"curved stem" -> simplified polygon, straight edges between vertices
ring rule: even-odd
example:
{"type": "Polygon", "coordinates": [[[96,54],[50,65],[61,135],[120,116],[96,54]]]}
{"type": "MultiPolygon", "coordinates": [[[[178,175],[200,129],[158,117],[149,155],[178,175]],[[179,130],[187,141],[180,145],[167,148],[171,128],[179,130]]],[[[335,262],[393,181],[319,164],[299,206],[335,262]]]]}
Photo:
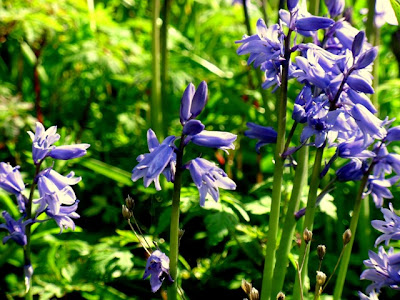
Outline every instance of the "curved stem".
{"type": "Polygon", "coordinates": [[[283,152],[285,144],[286,117],[287,99],[288,77],[289,62],[291,53],[289,49],[290,41],[291,31],[290,29],[285,39],[285,60],[283,64],[281,94],[280,100],[277,104],[278,110],[278,130],[276,147],[275,152],[275,163],[273,184],[270,217],[269,222],[268,241],[264,267],[262,285],[261,300],[268,300],[270,297],[272,289],[272,278],[275,262],[275,256],[277,244],[277,237],[279,226],[279,221],[281,197],[282,179],[284,164],[284,159],[280,156],[283,152]]]}
{"type": "MultiPolygon", "coordinates": [[[[316,204],[318,188],[320,183],[320,176],[322,160],[324,150],[324,146],[319,148],[318,148],[316,152],[313,170],[311,180],[306,209],[305,219],[304,222],[303,229],[308,228],[308,230],[312,231],[313,227],[316,208],[316,204]]],[[[308,262],[309,247],[303,242],[300,249],[300,255],[305,257],[305,265],[307,266],[308,262]]],[[[300,299],[301,293],[301,287],[299,281],[296,277],[296,281],[293,294],[293,299],[300,299]]],[[[308,268],[302,268],[301,277],[301,282],[304,282],[304,277],[308,268]]]]}
{"type": "Polygon", "coordinates": [[[334,300],[340,300],[342,293],[347,271],[350,259],[352,248],[356,234],[356,231],[360,214],[361,208],[362,199],[362,195],[368,181],[369,174],[371,173],[373,166],[372,164],[369,170],[362,178],[353,209],[353,214],[351,219],[350,228],[352,235],[350,242],[347,245],[344,251],[343,257],[340,265],[339,272],[336,282],[334,293],[334,300]]]}
{"type": "Polygon", "coordinates": [[[180,204],[181,183],[182,175],[182,166],[184,143],[184,135],[182,134],[179,147],[176,152],[177,158],[176,169],[174,183],[174,189],[172,201],[171,217],[170,226],[170,251],[169,255],[170,261],[170,274],[174,281],[168,288],[168,300],[176,300],[178,293],[178,276],[178,268],[179,246],[179,226],[180,204]]]}
{"type": "Polygon", "coordinates": [[[296,169],[292,192],[283,227],[282,234],[276,256],[277,257],[276,264],[274,271],[272,286],[273,286],[272,290],[271,299],[274,299],[278,293],[282,290],[286,273],[288,262],[288,257],[292,243],[296,224],[296,220],[294,214],[298,209],[302,192],[307,180],[308,166],[308,152],[309,148],[304,146],[299,150],[297,159],[298,165],[296,169]]]}

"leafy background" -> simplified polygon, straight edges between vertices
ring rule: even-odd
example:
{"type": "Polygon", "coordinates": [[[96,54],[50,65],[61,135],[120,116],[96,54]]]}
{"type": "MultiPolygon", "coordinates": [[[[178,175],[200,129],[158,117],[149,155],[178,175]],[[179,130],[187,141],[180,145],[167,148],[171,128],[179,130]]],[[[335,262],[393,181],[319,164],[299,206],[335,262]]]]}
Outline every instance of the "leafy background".
{"type": "MultiPolygon", "coordinates": [[[[129,176],[138,155],[147,151],[146,132],[150,125],[152,110],[162,114],[161,136],[179,133],[179,99],[187,84],[207,80],[209,87],[209,100],[201,118],[207,129],[228,131],[238,134],[235,151],[228,155],[223,152],[191,147],[187,153],[187,159],[200,155],[217,161],[237,183],[237,191],[223,192],[219,203],[208,200],[205,208],[199,208],[197,191],[187,173],[183,180],[181,226],[185,231],[180,244],[180,267],[186,299],[242,299],[244,295],[239,286],[243,277],[260,287],[269,211],[273,166],[273,149],[267,146],[259,156],[254,151],[255,142],[242,137],[247,121],[273,126],[276,120],[274,110],[276,95],[259,89],[260,74],[246,65],[246,57],[237,56],[235,42],[247,33],[242,6],[231,1],[191,0],[171,1],[167,44],[168,52],[167,79],[163,86],[161,103],[158,108],[151,104],[152,88],[152,7],[150,1],[128,0],[62,0],[2,0],[0,4],[0,160],[20,166],[26,182],[30,182],[34,169],[29,150],[31,145],[26,131],[34,129],[35,120],[42,118],[46,127],[57,125],[63,138],[60,143],[86,142],[91,144],[88,157],[67,162],[57,162],[55,168],[63,174],[72,169],[83,179],[76,189],[80,204],[76,230],[58,235],[59,228],[52,221],[34,228],[32,248],[35,273],[34,292],[42,299],[161,299],[165,293],[151,294],[148,282],[142,280],[146,255],[121,215],[121,204],[129,193],[135,200],[135,216],[149,241],[155,240],[163,251],[168,251],[169,206],[171,202],[172,184],[163,181],[163,190],[157,193],[153,187],[145,189],[140,181],[133,183],[129,176]]],[[[326,244],[328,251],[322,270],[329,275],[332,271],[341,249],[342,234],[348,225],[357,184],[341,183],[321,204],[315,226],[309,269],[312,275],[318,266],[316,244],[326,244]]],[[[381,116],[396,117],[400,108],[399,51],[400,32],[398,27],[386,25],[381,30],[381,40],[378,96],[381,116]]],[[[23,298],[22,249],[12,242],[0,246],[0,299],[23,298]]],[[[359,241],[355,246],[344,292],[345,299],[351,299],[369,283],[359,281],[362,264],[377,235],[367,221],[359,227],[359,241]]],[[[276,22],[279,2],[250,0],[248,5],[252,32],[258,18],[267,16],[269,25],[276,22]]],[[[290,295],[295,277],[294,263],[297,258],[302,227],[300,220],[293,243],[284,292],[290,295]]],[[[347,7],[353,6],[353,23],[356,28],[365,29],[365,15],[359,14],[368,1],[346,1],[347,7]]],[[[7,210],[17,218],[14,198],[0,190],[0,210],[7,210]]],[[[288,169],[284,175],[282,212],[290,196],[293,174],[288,169]]],[[[294,82],[290,85],[289,99],[294,100],[301,87],[294,82]]],[[[381,213],[370,204],[371,219],[381,219],[381,213]]],[[[384,291],[380,299],[393,297],[393,293],[384,291]]],[[[393,204],[399,209],[397,188],[393,204]]],[[[323,186],[333,177],[332,172],[324,179],[323,186]]],[[[321,3],[322,14],[326,13],[326,7],[321,3]]],[[[309,282],[314,287],[314,275],[309,282]]],[[[7,233],[1,230],[0,239],[7,233]]],[[[328,286],[327,295],[333,291],[328,286]]]]}

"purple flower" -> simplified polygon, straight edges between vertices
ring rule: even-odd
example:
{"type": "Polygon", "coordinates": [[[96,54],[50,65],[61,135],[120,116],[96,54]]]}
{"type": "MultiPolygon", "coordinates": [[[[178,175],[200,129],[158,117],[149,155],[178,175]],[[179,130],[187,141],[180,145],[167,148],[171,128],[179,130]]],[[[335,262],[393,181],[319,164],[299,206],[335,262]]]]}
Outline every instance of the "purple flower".
{"type": "Polygon", "coordinates": [[[366,136],[370,136],[376,139],[382,139],[386,136],[387,130],[381,125],[383,125],[382,121],[371,113],[367,108],[360,104],[355,104],[351,110],[351,113],[355,121],[364,135],[366,140],[366,136]]]}
{"type": "Polygon", "coordinates": [[[310,17],[306,17],[297,19],[295,23],[295,26],[297,30],[302,31],[315,31],[320,29],[324,29],[329,27],[335,23],[335,21],[331,19],[323,17],[311,16],[310,17]]]}
{"type": "Polygon", "coordinates": [[[399,141],[400,141],[400,126],[394,126],[396,127],[389,128],[387,132],[387,135],[385,139],[386,142],[399,141]]]}
{"type": "Polygon", "coordinates": [[[54,219],[59,227],[60,227],[60,234],[62,233],[63,229],[72,228],[70,229],[75,230],[75,224],[73,220],[71,219],[76,219],[80,217],[76,212],[76,210],[78,206],[79,200],[76,200],[73,205],[66,206],[64,205],[60,207],[57,213],[48,207],[45,212],[49,217],[54,219]]]}
{"type": "Polygon", "coordinates": [[[249,122],[246,124],[249,129],[244,134],[248,137],[253,139],[257,139],[259,140],[256,145],[256,150],[258,154],[261,147],[267,144],[276,143],[277,137],[277,132],[271,127],[266,127],[258,125],[254,123],[249,122]]]}
{"type": "Polygon", "coordinates": [[[67,176],[64,176],[51,169],[46,169],[39,174],[37,179],[38,187],[40,198],[33,202],[39,204],[38,214],[42,212],[47,208],[46,213],[49,214],[49,212],[53,215],[59,214],[61,209],[62,205],[72,205],[77,201],[76,196],[71,186],[78,183],[81,179],[81,177],[74,177],[74,172],[70,172],[67,176]]]}
{"type": "Polygon", "coordinates": [[[3,211],[2,215],[6,222],[5,224],[0,224],[0,228],[3,228],[8,230],[10,234],[10,235],[4,237],[3,240],[3,244],[4,244],[10,239],[12,239],[19,244],[19,245],[24,246],[27,244],[27,240],[25,232],[25,229],[26,225],[33,223],[33,220],[31,219],[24,221],[22,216],[18,221],[16,221],[10,216],[8,212],[4,211],[3,211]]]}
{"type": "Polygon", "coordinates": [[[196,118],[202,111],[207,101],[208,88],[206,82],[202,81],[195,92],[195,87],[191,82],[185,90],[181,100],[180,117],[181,124],[184,125],[188,120],[196,118]]]}
{"type": "Polygon", "coordinates": [[[220,188],[232,190],[236,189],[236,185],[227,175],[223,170],[219,168],[213,163],[201,158],[197,158],[192,160],[189,166],[189,170],[192,178],[195,184],[199,191],[200,195],[200,206],[204,206],[207,193],[209,193],[216,202],[218,201],[219,197],[219,192],[218,188],[220,188]]]}
{"type": "Polygon", "coordinates": [[[360,180],[367,171],[368,170],[368,166],[365,162],[358,159],[352,159],[351,161],[336,171],[336,174],[339,181],[355,181],[360,180]]]}
{"type": "Polygon", "coordinates": [[[37,164],[41,161],[48,156],[50,156],[56,159],[67,160],[80,157],[86,154],[86,149],[91,146],[88,144],[80,144],[65,146],[61,146],[57,147],[52,145],[60,139],[60,135],[56,133],[58,127],[53,126],[45,130],[44,126],[37,121],[35,133],[29,131],[28,133],[33,141],[32,148],[32,156],[35,164],[37,164]]]}
{"type": "Polygon", "coordinates": [[[384,199],[391,199],[394,197],[393,196],[389,189],[395,182],[399,180],[399,176],[395,176],[389,179],[386,179],[382,177],[376,177],[372,175],[370,175],[368,181],[367,186],[367,190],[363,195],[363,197],[370,194],[372,197],[375,204],[377,208],[381,208],[383,204],[384,199]]]}
{"type": "Polygon", "coordinates": [[[218,148],[226,151],[229,149],[235,149],[235,146],[233,144],[237,137],[236,135],[228,132],[214,131],[210,131],[204,130],[198,134],[191,136],[191,140],[194,144],[207,147],[214,148],[218,148]]]}
{"type": "Polygon", "coordinates": [[[187,121],[183,127],[183,129],[182,133],[185,135],[194,135],[198,134],[204,130],[205,126],[198,120],[189,120],[188,123],[187,121]]]}
{"type": "Polygon", "coordinates": [[[391,247],[387,254],[383,247],[379,247],[379,251],[380,252],[376,253],[370,250],[369,253],[369,259],[364,261],[364,265],[369,269],[364,270],[359,279],[370,280],[374,282],[368,286],[366,290],[367,293],[371,293],[375,289],[378,293],[382,287],[389,286],[390,288],[398,290],[400,282],[400,263],[398,259],[398,254],[393,254],[393,248],[391,247]]]}
{"type": "Polygon", "coordinates": [[[287,2],[288,10],[291,11],[292,11],[297,7],[299,0],[288,0],[287,2]]]}
{"type": "Polygon", "coordinates": [[[139,163],[132,171],[132,176],[131,178],[134,182],[143,177],[145,187],[147,187],[154,181],[157,190],[161,190],[159,179],[160,174],[163,173],[166,177],[168,181],[173,181],[175,172],[176,158],[174,142],[176,138],[175,136],[168,136],[160,145],[153,130],[149,129],[147,133],[148,148],[150,152],[142,155],[138,156],[137,160],[139,163]]]}
{"type": "Polygon", "coordinates": [[[161,286],[164,280],[166,279],[168,284],[174,281],[171,277],[169,273],[169,263],[170,261],[167,255],[156,249],[150,256],[147,261],[144,274],[142,279],[145,279],[150,276],[150,281],[151,289],[153,293],[157,291],[161,286]]]}
{"type": "Polygon", "coordinates": [[[389,203],[389,209],[381,208],[381,211],[384,217],[385,221],[379,220],[375,220],[371,221],[372,226],[379,231],[384,234],[380,236],[376,239],[374,247],[377,247],[381,242],[385,241],[385,245],[389,244],[390,240],[400,240],[400,217],[395,214],[392,203],[389,203]]]}
{"type": "Polygon", "coordinates": [[[343,11],[345,4],[345,0],[325,0],[325,3],[328,8],[329,12],[331,18],[334,18],[340,15],[343,11]]]}
{"type": "Polygon", "coordinates": [[[19,171],[20,166],[13,167],[9,164],[2,162],[0,164],[0,187],[10,193],[16,195],[19,208],[20,212],[25,212],[25,204],[26,198],[22,195],[22,191],[26,188],[21,175],[19,171]]]}
{"type": "Polygon", "coordinates": [[[379,300],[378,297],[378,293],[377,295],[374,289],[373,291],[369,293],[369,296],[367,296],[361,292],[359,290],[358,294],[359,293],[360,300],[379,300]]]}

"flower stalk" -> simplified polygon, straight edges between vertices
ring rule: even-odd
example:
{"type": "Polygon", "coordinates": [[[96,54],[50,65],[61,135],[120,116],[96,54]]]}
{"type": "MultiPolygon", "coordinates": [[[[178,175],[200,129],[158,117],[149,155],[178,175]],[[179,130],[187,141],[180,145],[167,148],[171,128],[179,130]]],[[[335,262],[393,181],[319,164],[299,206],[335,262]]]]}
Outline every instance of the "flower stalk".
{"type": "Polygon", "coordinates": [[[183,165],[182,160],[183,162],[184,138],[185,136],[182,134],[180,141],[179,147],[176,151],[176,170],[174,184],[174,189],[172,201],[171,217],[170,228],[170,251],[169,255],[170,261],[170,275],[174,281],[168,288],[168,300],[176,300],[178,293],[178,277],[177,279],[178,271],[179,243],[179,226],[180,204],[180,198],[182,177],[183,165]]]}
{"type": "Polygon", "coordinates": [[[272,196],[270,218],[268,236],[268,242],[265,260],[263,275],[261,295],[260,300],[269,300],[272,290],[272,277],[274,269],[277,244],[277,238],[279,227],[279,221],[281,197],[282,179],[284,164],[284,160],[281,156],[284,150],[285,144],[286,122],[287,97],[289,62],[291,53],[290,48],[291,31],[290,28],[287,35],[285,38],[285,60],[283,64],[282,75],[282,81],[280,98],[277,103],[278,111],[278,124],[276,148],[274,157],[275,163],[272,196]]]}

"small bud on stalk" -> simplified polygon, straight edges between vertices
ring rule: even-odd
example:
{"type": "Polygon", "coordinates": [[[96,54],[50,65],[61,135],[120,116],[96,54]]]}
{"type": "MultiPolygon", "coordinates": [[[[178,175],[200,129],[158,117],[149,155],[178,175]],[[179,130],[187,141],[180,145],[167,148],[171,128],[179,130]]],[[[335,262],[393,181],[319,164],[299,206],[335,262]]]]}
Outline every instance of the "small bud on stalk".
{"type": "Polygon", "coordinates": [[[128,206],[122,205],[122,214],[125,219],[128,220],[132,217],[132,212],[126,207],[128,206]]]}
{"type": "Polygon", "coordinates": [[[316,279],[317,283],[319,286],[323,286],[325,284],[326,280],[326,274],[320,271],[317,271],[316,279]]]}
{"type": "Polygon", "coordinates": [[[126,199],[125,198],[126,206],[131,212],[133,210],[134,206],[134,199],[132,198],[128,195],[126,199]]]}
{"type": "Polygon", "coordinates": [[[343,234],[343,244],[344,246],[348,244],[350,242],[352,235],[352,234],[350,229],[347,229],[343,234]]]}
{"type": "Polygon", "coordinates": [[[259,300],[259,294],[258,290],[253,287],[249,295],[250,300],[259,300]]]}
{"type": "Polygon", "coordinates": [[[317,250],[318,256],[320,261],[322,261],[326,253],[326,246],[324,245],[318,245],[317,250]]]}
{"type": "Polygon", "coordinates": [[[249,295],[252,289],[252,284],[247,281],[244,279],[242,279],[242,281],[241,286],[244,292],[248,295],[249,295]]]}
{"type": "Polygon", "coordinates": [[[303,233],[303,238],[307,245],[312,239],[312,231],[311,231],[306,228],[303,233]]]}
{"type": "Polygon", "coordinates": [[[285,300],[285,294],[284,294],[281,292],[279,292],[276,299],[279,300],[285,300]]]}

